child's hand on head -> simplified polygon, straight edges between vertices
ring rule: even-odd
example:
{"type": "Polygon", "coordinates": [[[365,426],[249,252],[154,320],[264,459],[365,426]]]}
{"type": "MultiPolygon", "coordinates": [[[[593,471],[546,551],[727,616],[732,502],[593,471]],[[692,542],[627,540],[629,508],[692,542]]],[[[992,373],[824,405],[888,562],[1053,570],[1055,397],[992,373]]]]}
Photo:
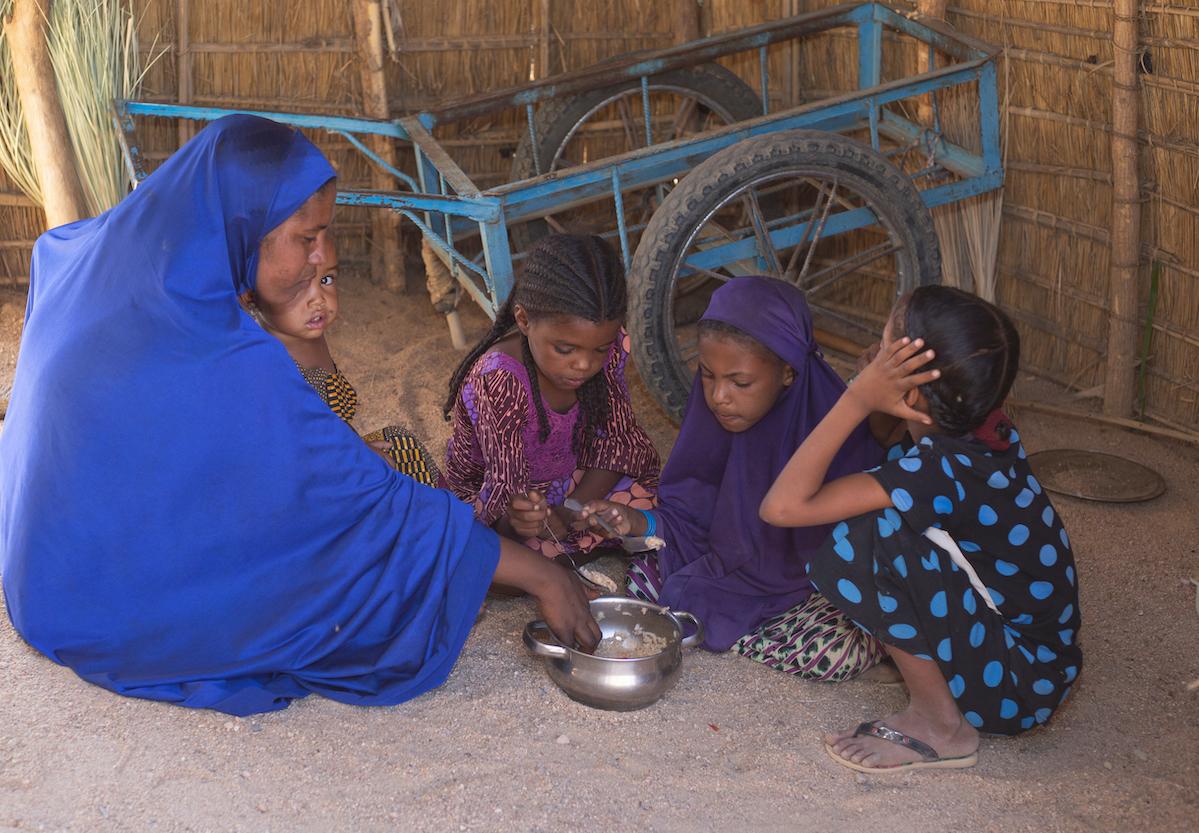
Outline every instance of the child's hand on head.
{"type": "Polygon", "coordinates": [[[544,496],[536,490],[530,490],[526,493],[517,493],[510,498],[508,512],[509,522],[514,532],[525,538],[538,537],[545,528],[549,512],[548,504],[544,496]]]}
{"type": "Polygon", "coordinates": [[[871,361],[856,378],[846,393],[857,401],[866,413],[883,412],[899,418],[932,425],[931,417],[913,408],[914,398],[911,393],[920,386],[939,378],[940,370],[919,371],[935,357],[934,350],[926,350],[923,339],[911,340],[905,336],[882,347],[871,361]]]}
{"type": "Polygon", "coordinates": [[[877,356],[880,351],[882,346],[881,342],[876,342],[867,347],[859,354],[855,367],[855,372],[859,373],[867,367],[877,356]]]}

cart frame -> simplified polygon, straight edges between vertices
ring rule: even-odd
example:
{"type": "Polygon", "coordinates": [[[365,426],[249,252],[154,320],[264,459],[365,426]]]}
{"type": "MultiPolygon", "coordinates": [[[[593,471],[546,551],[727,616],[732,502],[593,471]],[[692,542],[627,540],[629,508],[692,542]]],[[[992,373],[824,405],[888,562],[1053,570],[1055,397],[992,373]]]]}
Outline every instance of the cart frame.
{"type": "MultiPolygon", "coordinates": [[[[845,4],[664,49],[636,53],[513,88],[456,99],[441,107],[391,121],[128,101],[115,101],[115,116],[121,131],[131,181],[145,178],[134,126],[134,116],[212,120],[235,113],[249,113],[301,128],[321,129],[343,137],[370,160],[393,175],[406,191],[338,190],[337,203],[394,210],[415,224],[463,287],[492,319],[509,295],[519,254],[511,250],[507,226],[603,198],[613,199],[621,254],[627,268],[632,258],[623,201],[627,191],[677,179],[712,154],[749,137],[799,128],[835,132],[869,129],[871,146],[879,151],[881,138],[925,147],[930,165],[921,175],[951,173],[957,178],[921,189],[922,200],[929,209],[998,189],[1003,183],[996,59],[998,49],[959,33],[941,21],[915,16],[889,1],[845,4]],[[631,78],[640,80],[647,147],[481,191],[431,133],[440,125],[512,108],[523,108],[531,140],[536,145],[535,111],[539,103],[555,97],[627,83],[631,78]],[[654,145],[648,83],[655,75],[754,50],[758,51],[762,116],[675,141],[654,145]],[[855,27],[858,50],[857,90],[842,95],[771,113],[768,47],[841,27],[855,27]],[[936,92],[976,81],[978,85],[978,154],[943,137],[936,92]],[[930,68],[938,51],[952,59],[951,65],[881,84],[885,29],[911,36],[925,45],[930,68]],[[361,141],[366,136],[384,136],[412,147],[417,170],[411,175],[388,164],[361,141]],[[930,95],[935,122],[929,128],[883,108],[889,104],[922,95],[930,95]],[[476,255],[465,255],[456,244],[477,233],[483,249],[476,255]]],[[[760,256],[754,236],[707,249],[687,262],[710,269],[725,263],[760,256]]],[[[821,230],[826,237],[873,225],[876,217],[866,208],[841,213],[821,230]]],[[[805,239],[811,219],[765,231],[777,250],[805,239]]]]}

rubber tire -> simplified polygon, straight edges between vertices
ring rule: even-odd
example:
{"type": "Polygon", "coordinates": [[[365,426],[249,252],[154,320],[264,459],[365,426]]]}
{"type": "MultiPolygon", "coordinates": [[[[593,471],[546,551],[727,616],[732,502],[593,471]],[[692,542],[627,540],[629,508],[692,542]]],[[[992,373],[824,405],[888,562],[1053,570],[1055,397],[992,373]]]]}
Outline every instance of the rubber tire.
{"type": "MultiPolygon", "coordinates": [[[[718,64],[703,64],[693,67],[664,73],[651,79],[651,89],[660,85],[684,88],[701,95],[725,110],[731,119],[730,123],[752,119],[762,115],[759,95],[734,73],[718,64]]],[[[640,79],[632,79],[624,83],[560,98],[550,99],[539,107],[534,119],[537,138],[537,150],[542,172],[547,172],[552,159],[572,128],[594,108],[606,100],[622,92],[640,89],[640,79]]],[[[537,176],[532,144],[527,129],[514,154],[509,181],[515,182],[537,176]]],[[[549,232],[548,225],[541,218],[514,226],[510,231],[513,251],[522,251],[549,232]]]]}
{"type": "Polygon", "coordinates": [[[932,217],[911,180],[880,153],[853,139],[822,131],[794,130],[750,138],[721,150],[694,168],[667,196],[646,227],[631,265],[629,277],[629,319],[627,324],[639,373],[658,402],[677,421],[681,420],[692,383],[692,376],[677,354],[670,309],[674,288],[670,275],[696,227],[714,207],[749,180],[799,166],[815,173],[835,174],[871,204],[905,245],[898,264],[897,295],[921,285],[941,282],[941,256],[932,217]]]}

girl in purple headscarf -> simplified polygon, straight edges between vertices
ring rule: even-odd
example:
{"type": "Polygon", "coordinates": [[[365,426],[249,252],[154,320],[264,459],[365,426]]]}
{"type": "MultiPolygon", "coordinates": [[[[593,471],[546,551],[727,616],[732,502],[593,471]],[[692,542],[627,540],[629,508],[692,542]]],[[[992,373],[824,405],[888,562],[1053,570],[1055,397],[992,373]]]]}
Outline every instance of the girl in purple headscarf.
{"type": "MultiPolygon", "coordinates": [[[[845,390],[845,384],[824,360],[814,340],[810,313],[801,291],[789,284],[767,277],[741,277],[718,288],[699,324],[699,367],[678,439],[662,475],[656,510],[645,512],[601,501],[588,504],[587,514],[599,513],[623,534],[660,536],[666,546],[633,562],[627,587],[630,595],[692,612],[706,625],[705,647],[714,651],[735,650],[766,665],[813,680],[838,681],[851,678],[879,662],[883,655],[880,644],[814,591],[807,576],[807,560],[829,534],[828,526],[786,529],[769,526],[758,518],[761,500],[792,454],[845,390]]],[[[864,426],[847,441],[829,469],[829,479],[861,471],[881,461],[881,450],[864,426]]]]}

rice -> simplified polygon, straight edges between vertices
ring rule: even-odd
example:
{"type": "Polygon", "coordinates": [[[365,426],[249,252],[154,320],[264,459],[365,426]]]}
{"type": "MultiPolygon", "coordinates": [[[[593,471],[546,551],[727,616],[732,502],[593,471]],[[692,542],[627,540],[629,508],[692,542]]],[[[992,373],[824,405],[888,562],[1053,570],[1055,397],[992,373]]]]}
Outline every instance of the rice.
{"type": "Polygon", "coordinates": [[[594,656],[605,658],[631,659],[652,656],[665,650],[668,644],[667,638],[647,631],[642,631],[635,634],[616,633],[600,641],[594,652],[594,656]]]}

